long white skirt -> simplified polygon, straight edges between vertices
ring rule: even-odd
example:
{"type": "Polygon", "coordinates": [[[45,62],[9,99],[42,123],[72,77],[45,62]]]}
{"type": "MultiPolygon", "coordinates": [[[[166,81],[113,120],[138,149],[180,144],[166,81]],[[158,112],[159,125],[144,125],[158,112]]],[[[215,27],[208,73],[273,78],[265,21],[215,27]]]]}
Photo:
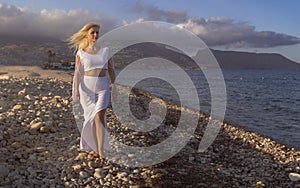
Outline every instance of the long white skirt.
{"type": "MultiPolygon", "coordinates": [[[[81,134],[80,147],[82,150],[93,151],[91,150],[98,152],[97,143],[97,139],[95,131],[95,125],[94,120],[96,113],[108,107],[110,97],[109,86],[109,81],[107,76],[101,77],[83,76],[82,80],[81,80],[79,88],[80,102],[82,106],[84,113],[84,121],[82,130],[81,134]]],[[[103,150],[110,150],[109,139],[109,134],[107,130],[107,123],[105,115],[104,131],[103,146],[103,150]]]]}

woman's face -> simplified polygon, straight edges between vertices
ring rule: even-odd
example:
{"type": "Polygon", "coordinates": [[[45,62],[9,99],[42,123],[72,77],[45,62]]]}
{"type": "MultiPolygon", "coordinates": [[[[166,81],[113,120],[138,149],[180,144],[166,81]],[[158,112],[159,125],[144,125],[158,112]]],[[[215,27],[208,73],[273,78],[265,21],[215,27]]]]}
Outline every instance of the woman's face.
{"type": "Polygon", "coordinates": [[[99,36],[99,28],[97,27],[92,27],[92,28],[88,30],[87,37],[90,44],[93,43],[95,43],[97,40],[99,36]]]}

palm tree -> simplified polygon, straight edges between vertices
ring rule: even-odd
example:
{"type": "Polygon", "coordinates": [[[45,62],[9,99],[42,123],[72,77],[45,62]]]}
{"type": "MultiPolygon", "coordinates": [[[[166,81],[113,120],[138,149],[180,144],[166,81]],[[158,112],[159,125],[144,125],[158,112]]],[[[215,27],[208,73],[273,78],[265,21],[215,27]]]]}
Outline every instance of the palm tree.
{"type": "Polygon", "coordinates": [[[47,67],[52,68],[53,67],[52,63],[53,65],[55,55],[57,55],[53,52],[51,51],[53,50],[49,50],[47,51],[48,57],[48,62],[46,66],[47,67]]]}
{"type": "Polygon", "coordinates": [[[51,64],[51,60],[52,54],[53,54],[51,50],[49,50],[47,51],[48,57],[48,64],[50,65],[51,64]]]}
{"type": "Polygon", "coordinates": [[[52,63],[54,63],[54,59],[56,55],[56,53],[54,51],[52,54],[52,63]]]}

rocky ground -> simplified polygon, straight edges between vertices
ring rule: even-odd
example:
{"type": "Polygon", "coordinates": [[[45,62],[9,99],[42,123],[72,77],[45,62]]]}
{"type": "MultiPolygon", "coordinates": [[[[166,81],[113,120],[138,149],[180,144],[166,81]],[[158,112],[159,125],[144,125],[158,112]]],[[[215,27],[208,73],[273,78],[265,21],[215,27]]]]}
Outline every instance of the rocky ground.
{"type": "MultiPolygon", "coordinates": [[[[93,153],[84,152],[79,150],[79,138],[80,134],[75,122],[70,96],[71,82],[71,77],[61,72],[48,72],[35,68],[18,68],[2,68],[0,74],[0,187],[300,187],[300,151],[296,149],[287,147],[254,132],[247,131],[224,122],[215,142],[204,152],[199,153],[197,149],[209,118],[201,113],[199,124],[193,136],[186,146],[173,157],[162,163],[145,167],[128,167],[108,161],[102,162],[93,157],[93,153]]],[[[128,145],[136,144],[142,146],[148,146],[163,140],[175,130],[180,113],[177,107],[168,104],[170,109],[163,126],[150,133],[141,133],[128,130],[124,125],[120,125],[110,107],[108,111],[108,127],[113,137],[128,145]]],[[[149,96],[138,94],[131,99],[138,114],[149,113],[139,105],[150,101],[149,96]]]]}

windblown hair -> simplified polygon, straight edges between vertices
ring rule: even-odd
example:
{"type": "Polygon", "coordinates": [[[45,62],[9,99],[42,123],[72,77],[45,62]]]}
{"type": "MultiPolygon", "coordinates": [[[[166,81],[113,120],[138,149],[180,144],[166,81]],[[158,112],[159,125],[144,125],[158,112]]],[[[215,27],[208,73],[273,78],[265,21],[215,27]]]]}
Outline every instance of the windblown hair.
{"type": "Polygon", "coordinates": [[[87,47],[89,45],[86,36],[88,32],[88,30],[94,27],[96,27],[100,28],[100,25],[95,23],[89,23],[85,25],[78,31],[78,32],[74,34],[70,37],[68,39],[68,43],[70,47],[70,48],[74,48],[75,52],[79,50],[79,49],[83,49],[87,47]]]}

